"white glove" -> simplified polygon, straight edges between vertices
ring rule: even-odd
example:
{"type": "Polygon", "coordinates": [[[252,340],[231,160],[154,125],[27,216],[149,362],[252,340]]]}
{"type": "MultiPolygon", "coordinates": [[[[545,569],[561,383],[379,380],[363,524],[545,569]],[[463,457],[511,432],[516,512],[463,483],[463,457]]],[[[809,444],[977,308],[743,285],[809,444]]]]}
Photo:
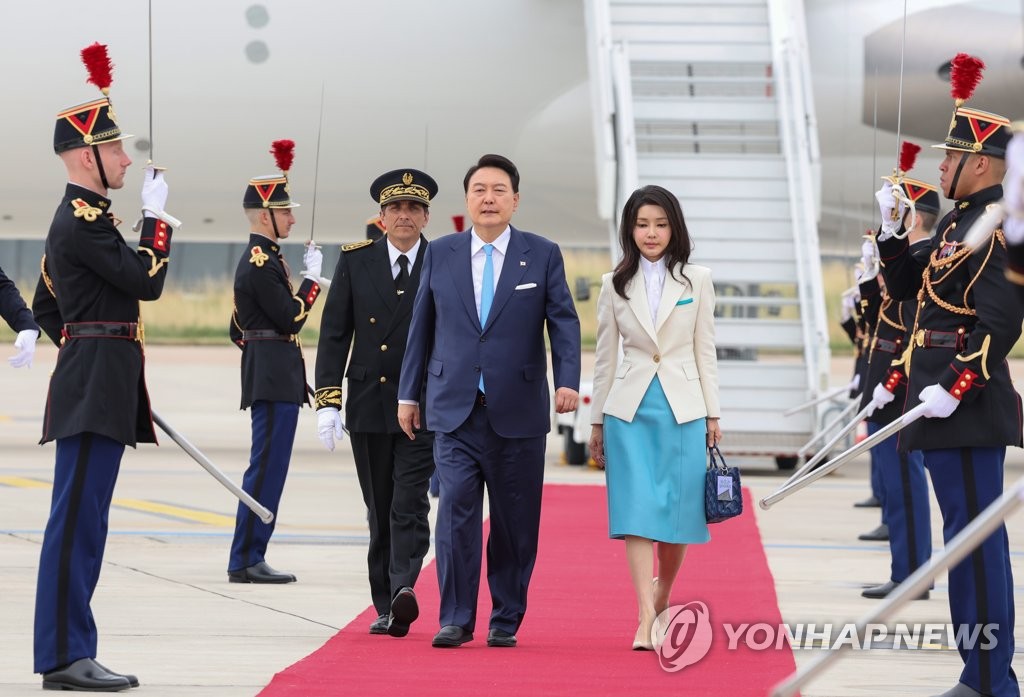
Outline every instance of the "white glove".
{"type": "Polygon", "coordinates": [[[164,172],[149,165],[144,170],[144,180],[142,188],[142,207],[145,217],[153,217],[160,218],[165,209],[168,196],[168,186],[164,178],[164,172]]]}
{"type": "Polygon", "coordinates": [[[1024,133],[1018,133],[1011,140],[1007,149],[1006,158],[1007,168],[1003,183],[1004,195],[1004,203],[1011,216],[1018,218],[1024,218],[1024,133]]]}
{"type": "Polygon", "coordinates": [[[946,418],[952,414],[960,403],[956,398],[938,384],[934,384],[927,387],[922,390],[919,396],[920,401],[926,405],[922,415],[926,418],[946,418]]]}
{"type": "Polygon", "coordinates": [[[1012,246],[1016,246],[1024,243],[1024,217],[1007,216],[1003,222],[1002,227],[1003,233],[1007,243],[1012,246]]]}
{"type": "Polygon", "coordinates": [[[853,378],[848,385],[847,389],[851,391],[856,391],[860,384],[861,377],[859,373],[853,376],[853,378]]]}
{"type": "Polygon", "coordinates": [[[873,238],[863,240],[862,249],[862,255],[861,260],[864,270],[863,274],[858,281],[863,282],[872,278],[877,275],[879,268],[877,247],[873,238]]]}
{"type": "Polygon", "coordinates": [[[847,293],[842,296],[841,303],[841,318],[844,322],[853,317],[858,300],[856,293],[847,293]]]}
{"type": "Polygon", "coordinates": [[[870,416],[876,411],[883,408],[895,399],[895,395],[887,389],[883,383],[879,383],[874,389],[866,416],[870,416]]]}
{"type": "Polygon", "coordinates": [[[335,450],[335,444],[334,440],[336,437],[339,443],[344,440],[344,425],[339,410],[333,407],[325,407],[317,410],[317,422],[318,436],[325,448],[332,452],[335,450]]]}
{"type": "Polygon", "coordinates": [[[881,233],[878,238],[880,242],[889,238],[900,229],[906,208],[905,202],[901,199],[897,201],[894,197],[894,188],[891,182],[886,180],[875,196],[878,203],[881,215],[881,233]],[[895,221],[893,219],[895,210],[895,221]]]}
{"type": "Polygon", "coordinates": [[[19,331],[13,346],[20,351],[8,359],[11,366],[17,368],[24,366],[31,367],[34,354],[36,341],[38,336],[38,331],[33,329],[19,331]]]}
{"type": "Polygon", "coordinates": [[[311,242],[306,247],[303,259],[305,268],[301,275],[313,278],[317,280],[322,276],[322,270],[323,256],[321,251],[311,242]]]}

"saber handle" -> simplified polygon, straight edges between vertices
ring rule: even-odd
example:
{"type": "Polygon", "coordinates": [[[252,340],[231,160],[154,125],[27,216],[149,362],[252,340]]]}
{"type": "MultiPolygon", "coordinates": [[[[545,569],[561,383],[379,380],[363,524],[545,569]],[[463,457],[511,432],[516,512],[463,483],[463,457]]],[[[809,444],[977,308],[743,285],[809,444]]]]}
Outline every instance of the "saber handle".
{"type": "Polygon", "coordinates": [[[785,485],[774,493],[760,500],[759,505],[763,510],[767,510],[776,503],[845,465],[854,458],[920,418],[924,414],[925,404],[921,403],[906,413],[900,418],[888,424],[875,433],[822,466],[799,479],[785,485]]]}
{"type": "Polygon", "coordinates": [[[827,443],[823,446],[816,455],[809,460],[787,480],[785,484],[787,484],[798,479],[824,459],[834,446],[856,428],[863,419],[867,417],[871,405],[869,404],[859,412],[827,443]]]}
{"type": "Polygon", "coordinates": [[[848,390],[850,386],[842,386],[833,389],[817,397],[806,402],[791,408],[783,412],[783,416],[790,416],[801,411],[805,410],[818,404],[835,398],[848,390]]]}
{"type": "Polygon", "coordinates": [[[839,424],[847,419],[856,407],[859,402],[853,401],[841,410],[842,411],[819,431],[803,446],[798,451],[798,457],[804,457],[810,450],[814,444],[821,440],[829,432],[839,424]]]}
{"type": "MultiPolygon", "coordinates": [[[[936,577],[962,561],[1000,527],[1008,517],[1024,505],[1024,477],[986,508],[946,545],[942,553],[932,556],[929,563],[919,568],[905,580],[871,612],[856,622],[856,636],[862,637],[868,636],[868,628],[872,625],[884,624],[892,618],[899,609],[922,594],[936,577]]],[[[789,677],[772,688],[771,697],[792,697],[842,656],[844,651],[852,646],[852,642],[838,642],[838,648],[826,650],[804,665],[789,677]]]]}
{"type": "Polygon", "coordinates": [[[172,427],[154,411],[151,411],[153,420],[171,439],[265,523],[270,524],[274,519],[274,514],[239,487],[187,439],[172,427]]]}

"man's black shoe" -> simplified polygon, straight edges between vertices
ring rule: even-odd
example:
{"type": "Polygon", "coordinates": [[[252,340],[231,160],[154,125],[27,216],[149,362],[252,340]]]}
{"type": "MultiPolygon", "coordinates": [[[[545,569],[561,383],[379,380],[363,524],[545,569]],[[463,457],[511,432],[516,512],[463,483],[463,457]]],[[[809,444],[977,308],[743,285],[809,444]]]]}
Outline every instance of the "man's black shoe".
{"type": "Polygon", "coordinates": [[[854,503],[852,506],[862,508],[881,507],[881,502],[873,495],[866,499],[859,502],[854,503]]]}
{"type": "Polygon", "coordinates": [[[885,524],[881,524],[876,529],[858,536],[858,540],[869,541],[887,541],[890,539],[888,526],[885,524]]]}
{"type": "Polygon", "coordinates": [[[411,623],[417,619],[419,614],[418,604],[412,587],[407,586],[400,589],[392,601],[390,619],[387,628],[387,632],[390,636],[398,638],[406,636],[409,631],[411,623]]]}
{"type": "Polygon", "coordinates": [[[243,569],[232,571],[228,570],[229,582],[236,583],[279,584],[291,583],[297,581],[296,577],[290,573],[278,572],[263,561],[243,569]]]}
{"type": "Polygon", "coordinates": [[[44,673],[42,687],[46,690],[90,691],[99,692],[113,692],[130,689],[131,685],[125,676],[112,674],[90,658],[82,658],[60,669],[44,673]]]}
{"type": "Polygon", "coordinates": [[[449,625],[442,628],[435,636],[432,641],[432,646],[439,648],[447,648],[458,647],[467,642],[473,639],[473,633],[455,625],[449,625]]]}
{"type": "Polygon", "coordinates": [[[504,630],[493,628],[488,632],[487,642],[487,646],[492,647],[515,647],[517,644],[516,636],[504,630]]]}
{"type": "Polygon", "coordinates": [[[97,665],[112,675],[123,677],[128,680],[130,687],[139,687],[139,681],[136,675],[130,674],[122,674],[111,670],[97,661],[94,661],[97,665]]]}
{"type": "MultiPolygon", "coordinates": [[[[891,580],[882,584],[865,588],[862,592],[863,597],[874,599],[881,599],[885,598],[898,588],[899,584],[891,580]]],[[[922,600],[929,599],[930,595],[929,590],[926,590],[915,599],[922,600]]]]}
{"type": "Polygon", "coordinates": [[[389,617],[387,614],[380,614],[370,626],[369,631],[370,634],[382,635],[388,633],[389,617]]]}

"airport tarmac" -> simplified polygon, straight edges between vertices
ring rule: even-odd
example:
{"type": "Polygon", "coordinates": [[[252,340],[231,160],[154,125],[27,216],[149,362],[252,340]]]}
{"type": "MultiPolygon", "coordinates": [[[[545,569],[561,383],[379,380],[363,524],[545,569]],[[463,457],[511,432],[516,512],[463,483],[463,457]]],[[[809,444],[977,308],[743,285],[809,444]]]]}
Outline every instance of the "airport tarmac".
{"type": "MultiPolygon", "coordinates": [[[[369,605],[365,563],[367,540],[365,513],[347,442],[328,454],[315,436],[315,412],[303,408],[289,477],[267,561],[298,576],[298,584],[283,586],[228,584],[225,571],[235,508],[234,498],[168,439],[126,451],[111,513],[105,567],[92,605],[100,631],[100,660],[117,670],[137,673],[143,686],[132,694],[229,697],[256,694],[275,673],[310,653],[369,605]]],[[[878,525],[878,509],[854,509],[851,504],[869,494],[867,458],[863,458],[768,511],[752,510],[759,523],[785,623],[843,624],[870,612],[875,602],[860,597],[861,586],[887,581],[890,562],[886,543],[857,542],[856,536],[878,525]]],[[[41,343],[31,370],[0,369],[0,588],[0,694],[12,697],[39,694],[40,678],[32,673],[32,626],[38,555],[49,504],[54,445],[37,446],[48,375],[56,357],[55,348],[41,343]]],[[[156,347],[147,349],[148,386],[155,410],[238,482],[246,465],[249,446],[249,414],[239,410],[238,351],[232,347],[156,347]]],[[[962,664],[954,649],[853,651],[802,693],[807,697],[926,696],[940,693],[955,684],[962,664]]],[[[916,601],[899,612],[904,623],[948,623],[947,586],[943,575],[928,601],[916,601]]],[[[559,464],[560,437],[552,433],[548,449],[547,482],[602,484],[602,472],[559,464]]],[[[775,490],[784,480],[767,459],[738,462],[744,469],[744,481],[757,499],[775,490]]],[[[1019,515],[1008,523],[1018,599],[1024,598],[1024,521],[1019,515]]],[[[1007,460],[1007,484],[1024,475],[1024,451],[1011,448],[1007,460]]],[[[849,358],[834,360],[832,385],[845,383],[851,373],[849,358]]],[[[941,522],[933,500],[933,542],[941,546],[941,522]]],[[[798,664],[808,661],[814,650],[794,651],[798,664]]],[[[1015,375],[1024,378],[1024,364],[1013,365],[1015,375]]],[[[312,371],[314,351],[307,349],[307,367],[312,371]]],[[[1024,646],[1024,633],[1017,629],[1017,646],[1024,646]]],[[[1024,671],[1018,649],[1017,671],[1024,671]]],[[[368,635],[367,641],[392,640],[368,635]]],[[[722,427],[728,439],[728,416],[722,427]]]]}

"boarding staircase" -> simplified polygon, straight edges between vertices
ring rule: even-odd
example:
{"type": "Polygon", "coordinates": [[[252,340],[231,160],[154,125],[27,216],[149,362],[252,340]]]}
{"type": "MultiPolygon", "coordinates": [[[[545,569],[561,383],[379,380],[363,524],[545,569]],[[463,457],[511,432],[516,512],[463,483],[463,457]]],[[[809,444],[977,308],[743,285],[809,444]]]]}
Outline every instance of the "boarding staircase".
{"type": "Polygon", "coordinates": [[[678,195],[695,248],[690,261],[711,267],[716,288],[716,341],[719,348],[723,443],[733,454],[774,456],[783,468],[794,464],[796,453],[836,407],[828,404],[786,418],[783,410],[810,399],[828,388],[829,351],[817,234],[820,200],[820,166],[802,0],[585,0],[600,213],[608,221],[613,255],[617,255],[617,217],[627,196],[639,185],[662,184],[678,195]]]}

